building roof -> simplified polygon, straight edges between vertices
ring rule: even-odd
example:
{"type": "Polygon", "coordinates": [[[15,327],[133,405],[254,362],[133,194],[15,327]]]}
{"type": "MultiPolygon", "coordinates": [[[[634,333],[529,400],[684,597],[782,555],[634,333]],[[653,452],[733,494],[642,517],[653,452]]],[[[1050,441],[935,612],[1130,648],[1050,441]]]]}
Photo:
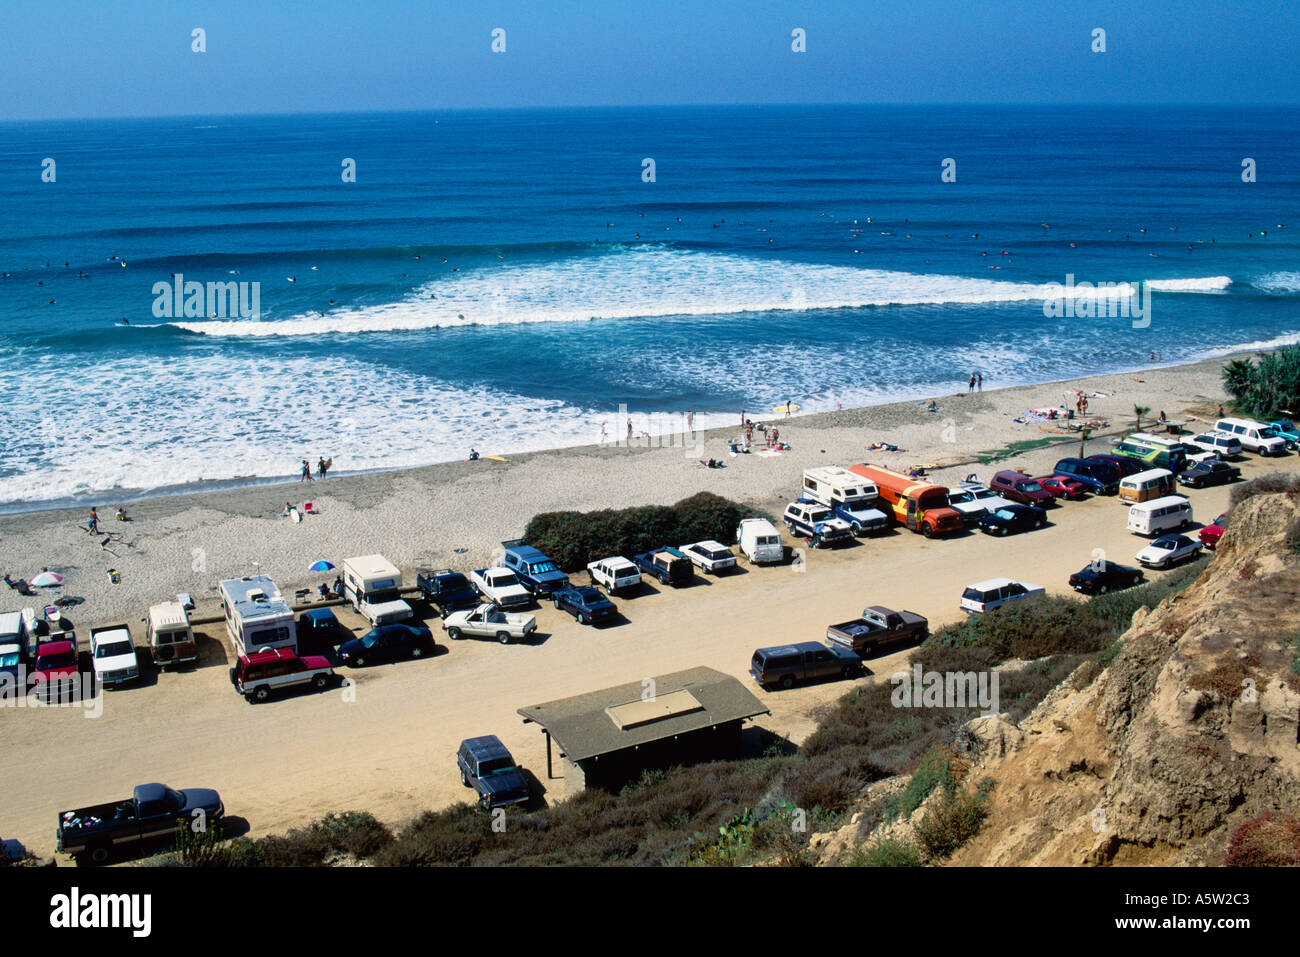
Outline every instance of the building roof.
{"type": "Polygon", "coordinates": [[[575,762],[770,712],[739,680],[710,668],[699,667],[652,678],[654,698],[642,699],[648,685],[639,681],[518,709],[525,722],[535,722],[548,731],[568,758],[575,762]]]}
{"type": "Polygon", "coordinates": [[[241,619],[255,619],[262,616],[292,615],[292,610],[279,591],[272,579],[265,575],[256,575],[238,579],[222,580],[219,587],[227,600],[241,619]]]}

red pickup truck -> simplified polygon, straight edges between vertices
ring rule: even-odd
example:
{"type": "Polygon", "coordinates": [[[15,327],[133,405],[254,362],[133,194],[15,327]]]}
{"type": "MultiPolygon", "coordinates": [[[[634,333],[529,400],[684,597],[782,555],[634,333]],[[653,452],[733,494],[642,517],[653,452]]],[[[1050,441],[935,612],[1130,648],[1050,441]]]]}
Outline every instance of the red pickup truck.
{"type": "Polygon", "coordinates": [[[54,641],[42,643],[38,648],[32,680],[32,691],[41,699],[46,701],[61,700],[76,691],[79,675],[77,646],[74,640],[54,641]]]}

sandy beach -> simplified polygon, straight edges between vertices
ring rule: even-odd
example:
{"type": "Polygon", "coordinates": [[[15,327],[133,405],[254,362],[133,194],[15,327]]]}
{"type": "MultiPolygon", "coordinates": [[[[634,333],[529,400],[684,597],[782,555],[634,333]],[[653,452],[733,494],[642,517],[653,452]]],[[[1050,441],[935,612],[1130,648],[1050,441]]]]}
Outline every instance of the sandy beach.
{"type": "MultiPolygon", "coordinates": [[[[219,789],[238,824],[256,836],[301,825],[331,810],[366,809],[389,823],[466,798],[452,759],[459,740],[477,734],[499,734],[549,801],[564,796],[564,780],[547,780],[544,738],[515,713],[521,706],[701,664],[746,680],[752,649],[785,641],[821,639],[828,623],[857,615],[865,604],[881,603],[926,615],[934,627],[957,619],[960,589],[978,579],[1004,573],[1068,595],[1067,575],[1088,563],[1097,547],[1124,563],[1146,542],[1124,530],[1124,511],[1113,499],[1095,498],[1054,508],[1044,530],[997,540],[975,533],[931,541],[903,530],[808,554],[804,569],[751,567],[680,590],[653,587],[618,601],[624,622],[596,631],[547,606],[536,610],[540,634],[528,645],[448,640],[431,619],[440,652],[424,660],[342,671],[355,680],[351,697],[335,692],[291,696],[254,707],[232,692],[226,677],[232,654],[220,625],[198,627],[201,661],[193,670],[148,675],[136,686],[102,694],[94,721],[77,709],[7,709],[0,732],[10,769],[2,789],[6,832],[42,854],[53,851],[55,815],[63,807],[115,798],[143,780],[219,789]]],[[[42,512],[0,520],[5,568],[28,577],[45,564],[67,575],[68,593],[87,599],[72,612],[79,631],[110,620],[138,622],[148,605],[184,589],[200,601],[199,615],[213,612],[216,580],[250,572],[256,560],[286,591],[321,579],[305,571],[312,560],[381,551],[407,572],[425,560],[468,570],[541,510],[671,502],[704,488],[776,511],[795,489],[804,466],[862,461],[945,464],[935,474],[954,478],[1015,465],[1037,473],[1078,448],[1078,439],[1055,435],[1067,446],[1038,448],[991,466],[969,465],[977,452],[1054,435],[1011,420],[1028,408],[1057,405],[1074,388],[1105,394],[1089,410],[1122,432],[1138,403],[1174,418],[1220,402],[1219,361],[936,399],[939,413],[908,403],[784,420],[779,429],[794,449],[780,456],[726,455],[727,430],[705,435],[703,456],[724,459],[725,470],[694,469],[680,448],[639,449],[587,448],[318,482],[162,498],[135,506],[118,556],[107,556],[79,525],[81,513],[42,512]],[[286,497],[301,502],[307,494],[321,512],[297,524],[277,516],[286,497]],[[908,451],[875,455],[862,447],[879,440],[908,451]],[[121,585],[109,585],[104,570],[110,563],[122,571],[121,585]]],[[[848,690],[837,681],[780,692],[756,691],[773,713],[754,724],[797,743],[815,728],[817,711],[848,690]]],[[[1229,486],[1190,492],[1198,522],[1209,522],[1227,506],[1229,486]]],[[[1246,477],[1299,467],[1297,456],[1240,462],[1246,477]]],[[[871,661],[865,681],[885,680],[911,649],[871,661]]],[[[352,612],[339,610],[343,624],[359,634],[365,626],[352,612]]],[[[1094,453],[1109,445],[1100,434],[1088,443],[1094,453]]]]}
{"type": "MultiPolygon", "coordinates": [[[[1021,442],[1054,438],[1071,445],[1069,436],[1044,429],[1054,423],[1012,421],[1030,408],[1074,406],[1074,389],[1105,395],[1089,399],[1089,415],[1111,423],[1089,441],[1089,452],[1104,451],[1108,436],[1132,427],[1134,404],[1181,419],[1190,407],[1210,415],[1224,396],[1219,374],[1224,358],[1189,365],[1147,369],[1034,386],[935,396],[936,413],[912,401],[805,416],[766,416],[748,409],[749,418],[775,424],[791,450],[777,455],[728,455],[727,440],[739,437],[740,409],[736,409],[737,428],[634,438],[631,447],[608,444],[508,456],[508,461],[479,460],[403,470],[160,497],[128,505],[131,522],[114,522],[112,505],[99,507],[102,531],[116,533],[107,548],[84,528],[89,509],[69,509],[0,516],[0,572],[29,579],[46,567],[65,576],[64,594],[85,598],[75,617],[88,623],[141,615],[149,605],[183,591],[198,601],[215,599],[217,580],[252,574],[256,564],[286,592],[331,578],[306,571],[311,562],[379,552],[410,574],[417,565],[481,567],[502,540],[518,537],[533,514],[550,510],[610,508],[670,503],[704,489],[778,514],[799,486],[804,467],[869,461],[898,469],[921,463],[948,466],[930,472],[940,481],[953,481],[974,470],[985,480],[998,468],[972,464],[977,453],[1021,442]],[[297,524],[280,516],[286,501],[312,504],[317,512],[297,524]],[[722,460],[725,469],[694,468],[700,458],[722,460]],[[868,451],[874,441],[900,446],[897,453],[868,451]],[[121,584],[110,584],[109,568],[118,570],[121,584]]],[[[1018,468],[1046,471],[1068,451],[1047,447],[1007,460],[1018,468]]]]}

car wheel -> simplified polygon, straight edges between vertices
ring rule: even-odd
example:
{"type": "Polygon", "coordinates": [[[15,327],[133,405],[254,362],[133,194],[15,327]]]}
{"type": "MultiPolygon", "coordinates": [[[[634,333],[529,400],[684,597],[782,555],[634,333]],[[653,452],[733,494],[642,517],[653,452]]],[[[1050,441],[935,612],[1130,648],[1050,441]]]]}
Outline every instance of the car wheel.
{"type": "Polygon", "coordinates": [[[268,686],[258,686],[252,693],[252,700],[258,703],[264,702],[269,698],[270,690],[268,686]]]}
{"type": "Polygon", "coordinates": [[[782,676],[779,683],[781,688],[788,690],[793,687],[794,679],[792,675],[787,674],[787,675],[782,676]]]}
{"type": "Polygon", "coordinates": [[[812,548],[820,548],[822,544],[822,539],[818,535],[814,535],[809,538],[809,543],[812,548]]]}
{"type": "Polygon", "coordinates": [[[585,613],[580,613],[577,617],[579,624],[584,625],[590,624],[590,620],[585,613]]]}
{"type": "Polygon", "coordinates": [[[554,608],[557,610],[561,610],[561,601],[556,597],[553,601],[554,608]]]}
{"type": "Polygon", "coordinates": [[[858,522],[853,522],[851,525],[851,531],[854,536],[861,536],[863,533],[863,526],[858,522]]]}
{"type": "Polygon", "coordinates": [[[1139,584],[1142,580],[1142,574],[1137,574],[1132,576],[1129,582],[1130,586],[1135,586],[1139,584]]]}
{"type": "Polygon", "coordinates": [[[101,865],[108,862],[110,855],[110,849],[108,845],[102,844],[95,844],[90,847],[84,857],[95,865],[101,865]]]}
{"type": "Polygon", "coordinates": [[[877,646],[873,643],[864,646],[859,653],[860,657],[864,658],[874,656],[877,651],[877,646]]]}
{"type": "Polygon", "coordinates": [[[319,674],[312,678],[312,687],[317,691],[324,691],[328,684],[327,675],[319,674]]]}
{"type": "Polygon", "coordinates": [[[850,665],[845,665],[841,671],[842,678],[847,680],[855,677],[855,669],[850,665]]]}
{"type": "Polygon", "coordinates": [[[1040,517],[1037,520],[1034,527],[1037,529],[1043,528],[1045,524],[1045,519],[1040,517]]]}
{"type": "Polygon", "coordinates": [[[1098,586],[1097,590],[1097,594],[1102,595],[1106,594],[1109,590],[1107,585],[1102,585],[1098,586]]]}
{"type": "Polygon", "coordinates": [[[462,770],[460,775],[461,779],[462,785],[466,787],[471,787],[470,782],[466,773],[462,770]]]}
{"type": "Polygon", "coordinates": [[[411,648],[411,656],[413,659],[422,657],[423,653],[423,649],[417,644],[411,648]]]}
{"type": "Polygon", "coordinates": [[[362,656],[356,656],[353,661],[352,664],[358,667],[364,666],[367,660],[362,656]]]}
{"type": "Polygon", "coordinates": [[[920,525],[920,530],[924,537],[929,538],[933,538],[933,529],[929,522],[925,522],[920,525]]]}
{"type": "Polygon", "coordinates": [[[457,627],[452,627],[447,630],[449,639],[458,640],[462,637],[461,629],[457,627]]]}
{"type": "Polygon", "coordinates": [[[510,636],[508,632],[502,631],[497,633],[496,638],[502,644],[508,644],[510,641],[510,636]]]}

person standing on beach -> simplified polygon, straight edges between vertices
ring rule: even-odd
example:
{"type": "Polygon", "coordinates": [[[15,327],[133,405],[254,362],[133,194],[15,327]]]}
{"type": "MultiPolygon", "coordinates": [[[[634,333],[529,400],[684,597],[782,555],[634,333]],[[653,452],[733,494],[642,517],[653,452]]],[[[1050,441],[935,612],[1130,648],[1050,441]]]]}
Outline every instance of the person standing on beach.
{"type": "Polygon", "coordinates": [[[969,379],[968,392],[975,392],[976,374],[972,373],[969,379]]]}
{"type": "Polygon", "coordinates": [[[306,481],[311,481],[312,479],[310,464],[308,460],[302,460],[300,479],[300,483],[306,481]]]}
{"type": "Polygon", "coordinates": [[[687,432],[694,432],[694,415],[693,410],[688,410],[686,416],[687,432]]]}
{"type": "Polygon", "coordinates": [[[741,427],[744,428],[747,422],[746,414],[746,410],[742,409],[741,416],[741,427]]]}
{"type": "Polygon", "coordinates": [[[322,479],[325,478],[328,467],[323,456],[319,458],[317,466],[318,473],[318,477],[322,479]]]}
{"type": "Polygon", "coordinates": [[[602,421],[600,425],[600,445],[603,446],[607,440],[607,431],[606,422],[602,421]]]}
{"type": "Polygon", "coordinates": [[[630,446],[632,435],[632,422],[629,416],[626,421],[626,440],[628,445],[630,446]]]}
{"type": "Polygon", "coordinates": [[[87,525],[88,532],[92,534],[98,534],[99,530],[99,519],[96,508],[92,507],[87,525]]]}
{"type": "Polygon", "coordinates": [[[978,391],[982,392],[982,373],[978,373],[976,378],[977,382],[977,387],[978,391]]]}

